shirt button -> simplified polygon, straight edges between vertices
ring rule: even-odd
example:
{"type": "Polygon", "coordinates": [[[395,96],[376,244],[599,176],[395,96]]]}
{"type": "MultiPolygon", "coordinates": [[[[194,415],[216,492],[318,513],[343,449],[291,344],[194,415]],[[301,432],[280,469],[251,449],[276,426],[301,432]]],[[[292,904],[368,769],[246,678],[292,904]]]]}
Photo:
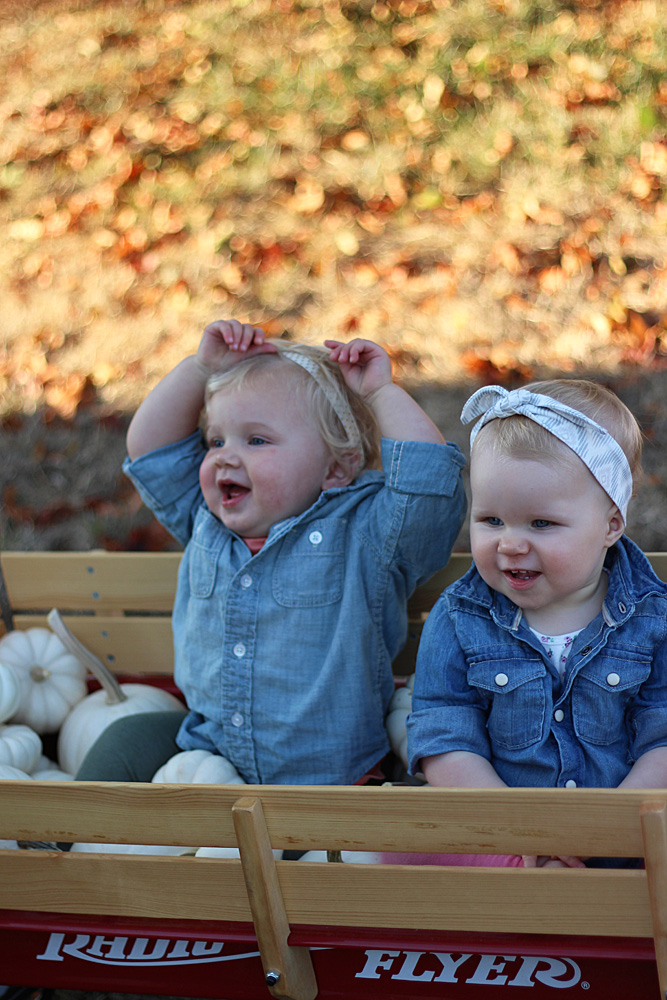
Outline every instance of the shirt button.
{"type": "Polygon", "coordinates": [[[614,687],[619,685],[621,679],[618,673],[612,672],[607,675],[606,680],[609,685],[614,687]]]}
{"type": "Polygon", "coordinates": [[[625,604],[619,601],[618,608],[621,613],[625,613],[627,609],[625,604]]]}
{"type": "Polygon", "coordinates": [[[317,530],[313,530],[309,535],[309,540],[312,545],[316,546],[322,543],[323,537],[321,532],[317,530]]]}
{"type": "Polygon", "coordinates": [[[557,709],[554,713],[554,718],[556,722],[562,722],[564,718],[564,714],[563,710],[559,709],[557,709]]]}
{"type": "Polygon", "coordinates": [[[569,779],[569,780],[565,782],[565,787],[568,788],[575,788],[577,787],[577,783],[574,779],[569,779]]]}
{"type": "Polygon", "coordinates": [[[238,728],[242,726],[244,722],[244,718],[242,714],[236,711],[231,718],[232,723],[234,727],[238,728]]]}
{"type": "Polygon", "coordinates": [[[506,686],[509,681],[507,674],[501,672],[495,676],[494,680],[497,686],[502,687],[506,686]]]}
{"type": "Polygon", "coordinates": [[[245,655],[246,651],[246,646],[242,643],[238,642],[233,648],[233,653],[237,658],[241,658],[245,655]]]}
{"type": "Polygon", "coordinates": [[[253,579],[250,574],[244,574],[240,580],[241,588],[246,589],[252,585],[253,579]]]}

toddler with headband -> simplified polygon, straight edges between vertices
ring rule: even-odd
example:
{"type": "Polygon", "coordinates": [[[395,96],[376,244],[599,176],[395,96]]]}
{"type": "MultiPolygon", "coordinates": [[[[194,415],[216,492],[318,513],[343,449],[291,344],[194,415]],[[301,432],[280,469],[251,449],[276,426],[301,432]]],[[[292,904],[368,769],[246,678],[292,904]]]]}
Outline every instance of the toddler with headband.
{"type": "MultiPolygon", "coordinates": [[[[478,390],[461,412],[464,424],[479,419],[471,434],[471,546],[474,564],[467,574],[444,592],[426,622],[419,650],[408,737],[411,772],[422,772],[431,785],[478,787],[665,787],[667,783],[667,585],[657,578],[644,554],[624,534],[627,510],[641,462],[641,432],[633,416],[614,393],[585,380],[550,380],[509,392],[495,385],[478,390]]],[[[530,859],[525,864],[580,865],[579,859],[530,859]]],[[[443,863],[521,863],[522,859],[468,860],[443,863]]]]}
{"type": "Polygon", "coordinates": [[[206,328],[196,355],[186,358],[156,386],[138,409],[129,429],[126,470],[148,506],[184,547],[173,614],[176,682],[186,698],[188,713],[156,713],[119,720],[92,748],[77,777],[104,780],[148,780],[178,750],[205,750],[227,757],[247,783],[298,784],[353,784],[389,750],[383,721],[393,690],[392,661],[407,637],[406,599],[416,586],[446,564],[467,506],[460,473],[465,461],[457,446],[449,445],[415,401],[392,381],[390,358],[382,348],[368,340],[326,341],[326,348],[266,340],[262,330],[236,321],[217,321],[206,328]]]}

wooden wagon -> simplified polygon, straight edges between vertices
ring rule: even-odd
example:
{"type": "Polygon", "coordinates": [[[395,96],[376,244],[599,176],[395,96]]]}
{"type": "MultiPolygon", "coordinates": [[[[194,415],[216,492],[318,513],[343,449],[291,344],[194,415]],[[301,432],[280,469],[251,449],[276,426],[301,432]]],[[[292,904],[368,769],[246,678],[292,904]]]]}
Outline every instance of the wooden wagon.
{"type": "MultiPolygon", "coordinates": [[[[196,997],[259,998],[455,998],[481,1000],[494,996],[537,999],[561,995],[624,1000],[667,995],[667,790],[541,789],[488,790],[399,787],[370,782],[356,787],[227,786],[0,781],[0,839],[240,847],[241,860],[204,857],[95,854],[0,850],[0,981],[9,984],[196,997]],[[645,858],[644,869],[502,869],[274,860],[273,849],[351,851],[565,854],[645,858]]],[[[169,686],[172,659],[170,617],[179,555],[114,553],[4,553],[1,562],[17,629],[43,623],[48,609],[58,606],[78,638],[121,676],[169,686]]],[[[412,671],[421,622],[444,585],[464,573],[470,558],[460,554],[410,601],[411,637],[395,668],[399,677],[412,671]]],[[[658,574],[666,578],[667,555],[650,555],[658,574]]]]}

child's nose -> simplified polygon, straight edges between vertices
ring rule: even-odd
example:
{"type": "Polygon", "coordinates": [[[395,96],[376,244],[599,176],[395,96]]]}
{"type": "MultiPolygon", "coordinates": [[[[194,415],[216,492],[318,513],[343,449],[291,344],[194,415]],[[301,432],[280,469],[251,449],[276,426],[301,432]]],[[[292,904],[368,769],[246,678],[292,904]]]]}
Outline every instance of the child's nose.
{"type": "Polygon", "coordinates": [[[217,465],[220,467],[228,465],[237,466],[239,463],[239,459],[237,451],[230,442],[226,441],[222,447],[216,449],[215,460],[217,465]]]}
{"type": "Polygon", "coordinates": [[[503,554],[523,554],[527,552],[529,548],[529,544],[527,538],[521,532],[513,531],[507,531],[502,534],[498,544],[498,551],[503,554]]]}

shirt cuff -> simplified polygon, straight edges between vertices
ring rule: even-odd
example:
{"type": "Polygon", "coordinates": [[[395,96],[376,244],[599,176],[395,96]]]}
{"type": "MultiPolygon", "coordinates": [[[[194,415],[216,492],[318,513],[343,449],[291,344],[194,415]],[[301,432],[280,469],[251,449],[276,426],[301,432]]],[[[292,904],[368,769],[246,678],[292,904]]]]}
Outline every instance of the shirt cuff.
{"type": "Polygon", "coordinates": [[[381,442],[382,467],[385,474],[387,486],[399,492],[438,496],[453,496],[459,487],[461,470],[465,463],[465,458],[457,445],[414,441],[399,441],[383,438],[381,442]]]}
{"type": "Polygon", "coordinates": [[[154,510],[170,505],[199,486],[199,469],[205,453],[200,433],[197,431],[183,440],[167,445],[145,454],[134,460],[126,459],[123,465],[123,470],[131,480],[145,503],[154,510]]]}
{"type": "Polygon", "coordinates": [[[414,774],[421,770],[420,762],[424,758],[455,751],[462,751],[476,754],[490,761],[491,755],[489,743],[484,721],[479,710],[474,708],[449,706],[441,708],[433,708],[412,713],[407,719],[409,773],[414,774]]]}

